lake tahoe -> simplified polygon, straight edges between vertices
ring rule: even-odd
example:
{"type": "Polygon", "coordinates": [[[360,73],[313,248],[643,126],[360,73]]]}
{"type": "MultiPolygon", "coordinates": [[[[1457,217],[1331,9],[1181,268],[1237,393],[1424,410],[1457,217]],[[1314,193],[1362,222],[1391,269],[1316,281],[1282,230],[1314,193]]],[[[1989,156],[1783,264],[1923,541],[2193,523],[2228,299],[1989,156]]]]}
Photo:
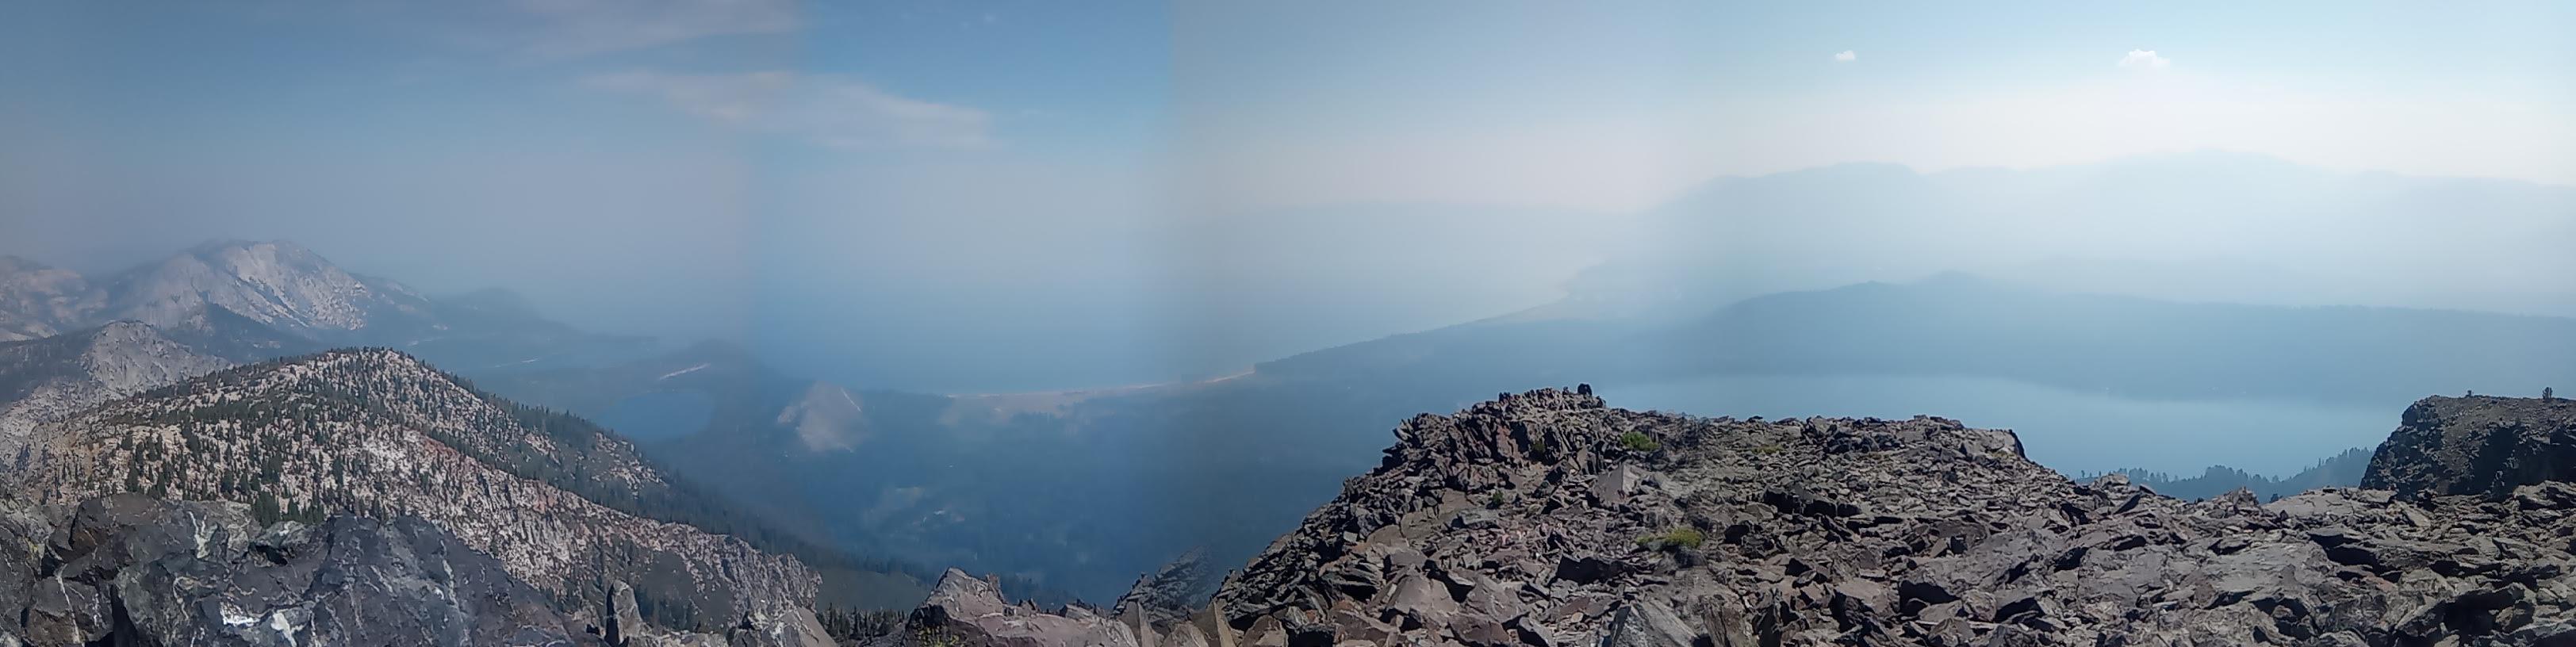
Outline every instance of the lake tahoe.
{"type": "Polygon", "coordinates": [[[1907,418],[1920,414],[1957,419],[1972,427],[2010,429],[2018,433],[2030,458],[2069,475],[2135,467],[2190,475],[2216,463],[2271,476],[2291,474],[2347,447],[2376,447],[2396,425],[2407,401],[2371,406],[2266,400],[2141,400],[1991,378],[1950,376],[1735,376],[1597,387],[1611,406],[1639,410],[1663,410],[1704,416],[1781,417],[1833,416],[1907,418]]]}

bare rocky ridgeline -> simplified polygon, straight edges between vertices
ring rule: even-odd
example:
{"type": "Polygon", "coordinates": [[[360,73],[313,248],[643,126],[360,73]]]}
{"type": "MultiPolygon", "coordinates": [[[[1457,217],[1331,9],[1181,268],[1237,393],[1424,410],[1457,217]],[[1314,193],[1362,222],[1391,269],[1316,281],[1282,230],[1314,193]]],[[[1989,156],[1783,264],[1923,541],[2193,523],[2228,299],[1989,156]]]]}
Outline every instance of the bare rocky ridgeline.
{"type": "Polygon", "coordinates": [[[610,606],[615,582],[650,600],[662,625],[719,631],[744,625],[780,637],[820,634],[810,611],[819,578],[794,557],[764,553],[737,539],[685,524],[649,519],[608,504],[619,502],[693,502],[622,440],[579,421],[523,409],[478,393],[412,357],[383,349],[327,352],[237,368],[113,402],[39,427],[31,466],[1,475],[19,499],[58,509],[129,491],[161,499],[235,502],[257,517],[320,520],[349,514],[381,519],[418,518],[453,536],[456,544],[489,556],[503,572],[581,615],[610,606]]]}
{"type": "MultiPolygon", "coordinates": [[[[1601,645],[1657,647],[1834,644],[2015,645],[2576,645],[2575,494],[2566,463],[2473,481],[2484,495],[2411,497],[2384,490],[2326,489],[2264,503],[2243,492],[2198,502],[2170,499],[2116,477],[2080,485],[2026,459],[2011,432],[1971,429],[1949,419],[1709,419],[1611,409],[1587,393],[1543,389],[1404,423],[1381,468],[1347,481],[1344,492],[1227,579],[1209,609],[1179,622],[1109,618],[1080,607],[1056,613],[1002,603],[999,594],[956,573],[888,644],[1007,645],[1601,645]]],[[[2452,473],[2388,463],[2419,460],[2399,449],[2447,433],[2440,421],[2500,421],[2528,413],[2528,401],[2427,402],[2450,416],[2414,416],[2381,453],[2372,473],[2452,473]]]]}

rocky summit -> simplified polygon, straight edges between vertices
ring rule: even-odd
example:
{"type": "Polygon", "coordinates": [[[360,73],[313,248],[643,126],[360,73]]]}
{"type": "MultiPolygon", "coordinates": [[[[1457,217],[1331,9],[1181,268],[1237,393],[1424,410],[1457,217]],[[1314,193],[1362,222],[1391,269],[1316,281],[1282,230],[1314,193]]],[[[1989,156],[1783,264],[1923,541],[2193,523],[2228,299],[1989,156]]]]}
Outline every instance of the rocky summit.
{"type": "Polygon", "coordinates": [[[2400,426],[2373,456],[2362,487],[2397,491],[2402,494],[2507,494],[2518,486],[2546,480],[2569,480],[2576,472],[2576,402],[2552,397],[2535,399],[2482,396],[2425,398],[2406,409],[2400,426]]]}
{"type": "Polygon", "coordinates": [[[2576,575],[2570,571],[2576,488],[2558,481],[2516,485],[2493,496],[2405,499],[2381,490],[2325,489],[2264,504],[2243,491],[2204,501],[2174,500],[2118,478],[2080,485],[2026,459],[2015,435],[1939,419],[1710,419],[1612,409],[1584,391],[1545,390],[1502,397],[1451,416],[1423,416],[1403,424],[1381,467],[1347,482],[1342,493],[1228,579],[1214,600],[1235,645],[1774,645],[1791,644],[2062,645],[2302,644],[2307,645],[2565,644],[2576,640],[2576,575]]]}

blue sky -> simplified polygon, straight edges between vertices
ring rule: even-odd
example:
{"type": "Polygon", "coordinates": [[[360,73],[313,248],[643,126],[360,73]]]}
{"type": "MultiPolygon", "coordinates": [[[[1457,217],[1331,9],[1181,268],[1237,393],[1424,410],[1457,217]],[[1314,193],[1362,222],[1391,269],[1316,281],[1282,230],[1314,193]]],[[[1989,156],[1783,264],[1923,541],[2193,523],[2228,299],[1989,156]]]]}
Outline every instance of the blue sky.
{"type": "Polygon", "coordinates": [[[811,365],[957,365],[941,385],[1000,388],[1210,371],[1303,348],[1458,321],[1544,302],[1605,248],[1547,229],[1569,221],[1612,232],[1707,181],[1867,160],[1931,171],[1970,166],[2043,167],[2164,151],[2235,149],[2325,168],[2576,184],[2576,10],[2562,3],[1172,3],[511,0],[425,3],[19,3],[0,10],[0,250],[87,270],[110,269],[205,238],[296,238],[351,266],[447,291],[508,284],[582,325],[686,337],[717,335],[805,348],[847,337],[899,338],[815,353],[811,365]],[[1143,363],[1105,372],[985,382],[958,376],[1009,369],[1007,357],[1070,345],[1090,349],[1060,363],[1143,363]],[[1466,229],[1497,254],[1438,255],[1466,229]],[[1397,232],[1354,244],[1352,228],[1397,232]],[[1309,315],[1284,332],[1259,322],[1309,315]]]}

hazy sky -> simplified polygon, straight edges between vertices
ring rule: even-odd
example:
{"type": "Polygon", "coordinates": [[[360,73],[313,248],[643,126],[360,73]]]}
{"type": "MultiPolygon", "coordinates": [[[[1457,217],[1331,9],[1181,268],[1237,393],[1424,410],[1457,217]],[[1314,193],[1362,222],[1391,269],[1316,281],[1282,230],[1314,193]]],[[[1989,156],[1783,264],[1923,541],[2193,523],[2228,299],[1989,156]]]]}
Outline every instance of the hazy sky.
{"type": "Polygon", "coordinates": [[[1933,171],[1973,166],[2040,167],[2157,152],[2224,148],[2322,168],[2576,184],[2576,9],[2562,3],[1747,3],[1175,3],[508,0],[452,3],[12,3],[0,19],[0,252],[98,271],[209,238],[294,238],[350,266],[446,292],[500,284],[531,294],[564,319],[607,330],[752,339],[800,368],[858,381],[957,390],[1062,386],[1212,372],[1297,350],[1499,313],[1553,299],[1567,276],[1616,254],[1613,239],[1654,235],[1645,213],[1714,179],[1869,160],[1933,171]]]}

